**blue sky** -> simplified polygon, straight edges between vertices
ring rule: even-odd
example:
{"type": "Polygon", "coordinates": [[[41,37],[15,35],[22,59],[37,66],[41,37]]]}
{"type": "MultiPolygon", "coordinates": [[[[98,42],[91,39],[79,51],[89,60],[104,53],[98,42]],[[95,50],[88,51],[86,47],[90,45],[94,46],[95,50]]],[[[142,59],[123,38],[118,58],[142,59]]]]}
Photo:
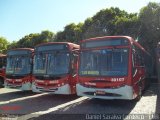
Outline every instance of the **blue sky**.
{"type": "Polygon", "coordinates": [[[17,41],[21,38],[31,33],[39,33],[44,30],[49,30],[55,33],[58,31],[62,31],[65,26],[73,22],[75,23],[84,22],[85,18],[91,17],[96,14],[99,10],[112,7],[118,7],[122,10],[124,10],[130,13],[133,12],[139,12],[139,11],[142,7],[147,5],[150,1],[153,2],[159,2],[160,4],[160,0],[0,0],[0,36],[5,37],[8,41],[12,42],[13,41],[17,41]]]}

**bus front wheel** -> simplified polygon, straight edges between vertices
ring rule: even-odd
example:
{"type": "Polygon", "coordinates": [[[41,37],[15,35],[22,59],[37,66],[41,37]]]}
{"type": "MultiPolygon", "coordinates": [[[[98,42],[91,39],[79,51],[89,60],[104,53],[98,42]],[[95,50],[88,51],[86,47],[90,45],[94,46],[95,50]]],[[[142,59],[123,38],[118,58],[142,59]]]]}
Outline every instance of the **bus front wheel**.
{"type": "Polygon", "coordinates": [[[136,102],[137,100],[137,102],[141,99],[142,95],[142,88],[139,84],[139,91],[138,95],[135,99],[136,102]]]}
{"type": "Polygon", "coordinates": [[[0,87],[3,87],[4,81],[4,79],[2,78],[0,78],[0,87]]]}

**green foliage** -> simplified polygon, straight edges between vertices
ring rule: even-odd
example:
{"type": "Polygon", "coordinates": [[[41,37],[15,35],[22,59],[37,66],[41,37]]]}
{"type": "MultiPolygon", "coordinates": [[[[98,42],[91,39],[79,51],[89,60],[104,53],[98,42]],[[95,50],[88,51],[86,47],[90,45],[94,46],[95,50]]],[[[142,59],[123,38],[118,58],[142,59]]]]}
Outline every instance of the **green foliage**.
{"type": "Polygon", "coordinates": [[[11,49],[18,48],[17,43],[18,42],[14,41],[8,45],[8,49],[11,49]]]}
{"type": "Polygon", "coordinates": [[[133,38],[137,38],[139,34],[140,30],[140,20],[139,22],[137,15],[135,14],[131,14],[133,15],[129,15],[125,17],[119,17],[115,18],[117,19],[115,23],[115,35],[123,35],[132,36],[133,38]]]}
{"type": "Polygon", "coordinates": [[[140,38],[140,42],[148,51],[152,53],[154,52],[154,47],[155,49],[159,40],[160,42],[160,4],[156,3],[152,3],[150,2],[149,4],[141,9],[139,15],[139,19],[141,23],[141,29],[140,38]]]}
{"type": "Polygon", "coordinates": [[[111,35],[125,35],[136,36],[137,32],[138,31],[134,29],[138,26],[138,19],[137,14],[128,14],[127,12],[123,11],[118,8],[114,8],[112,7],[109,9],[104,9],[99,12],[94,16],[92,18],[88,18],[85,22],[83,28],[82,26],[83,39],[89,38],[92,37],[100,36],[111,35]]]}
{"type": "Polygon", "coordinates": [[[9,43],[6,38],[2,37],[0,37],[0,53],[6,53],[9,43]]]}
{"type": "Polygon", "coordinates": [[[41,43],[49,42],[54,40],[54,33],[47,30],[44,31],[40,32],[42,33],[32,33],[28,35],[25,36],[18,41],[16,43],[15,41],[13,42],[9,45],[9,49],[18,48],[33,48],[37,45],[41,43]]]}
{"type": "Polygon", "coordinates": [[[65,26],[63,31],[57,32],[56,36],[55,37],[55,41],[59,41],[57,42],[64,41],[76,43],[79,43],[80,40],[92,37],[108,35],[129,35],[137,38],[138,32],[137,28],[139,27],[139,23],[138,19],[137,14],[128,14],[127,12],[123,11],[118,8],[114,8],[112,7],[109,9],[104,9],[95,14],[92,18],[87,18],[84,23],[80,23],[76,25],[77,24],[72,23],[68,25],[65,26]]]}
{"type": "Polygon", "coordinates": [[[55,37],[55,41],[60,42],[67,42],[78,43],[79,40],[81,40],[82,33],[82,29],[81,29],[83,25],[83,23],[80,23],[77,25],[73,23],[70,24],[66,26],[65,25],[64,31],[57,32],[56,36],[55,37]]]}

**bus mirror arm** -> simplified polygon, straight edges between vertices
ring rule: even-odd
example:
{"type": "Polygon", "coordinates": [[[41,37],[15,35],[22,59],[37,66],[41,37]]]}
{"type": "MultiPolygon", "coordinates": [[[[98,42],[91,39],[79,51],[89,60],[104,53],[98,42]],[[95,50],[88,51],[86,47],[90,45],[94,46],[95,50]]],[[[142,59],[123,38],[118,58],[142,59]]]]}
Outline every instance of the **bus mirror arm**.
{"type": "Polygon", "coordinates": [[[74,70],[76,69],[72,69],[72,71],[71,69],[72,77],[76,77],[77,75],[76,71],[74,70]]]}
{"type": "Polygon", "coordinates": [[[76,77],[77,75],[78,74],[74,74],[73,76],[72,74],[72,77],[76,77]]]}

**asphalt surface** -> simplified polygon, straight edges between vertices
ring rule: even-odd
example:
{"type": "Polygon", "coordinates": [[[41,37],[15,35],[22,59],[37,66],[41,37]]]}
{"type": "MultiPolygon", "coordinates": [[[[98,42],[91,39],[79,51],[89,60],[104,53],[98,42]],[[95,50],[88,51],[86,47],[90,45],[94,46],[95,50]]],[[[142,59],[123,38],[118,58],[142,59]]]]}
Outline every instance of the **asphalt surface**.
{"type": "Polygon", "coordinates": [[[0,120],[4,120],[8,119],[15,120],[23,120],[27,119],[32,120],[42,120],[46,119],[46,120],[50,119],[61,120],[70,120],[68,119],[77,120],[107,120],[124,119],[128,120],[135,119],[139,120],[143,119],[147,120],[148,118],[149,120],[156,119],[160,119],[160,94],[159,90],[160,88],[157,84],[153,84],[147,89],[146,89],[140,101],[136,102],[135,101],[123,100],[109,100],[91,99],[87,97],[79,97],[75,95],[58,95],[43,93],[39,94],[33,93],[30,91],[25,92],[12,89],[0,88],[0,120]]]}

